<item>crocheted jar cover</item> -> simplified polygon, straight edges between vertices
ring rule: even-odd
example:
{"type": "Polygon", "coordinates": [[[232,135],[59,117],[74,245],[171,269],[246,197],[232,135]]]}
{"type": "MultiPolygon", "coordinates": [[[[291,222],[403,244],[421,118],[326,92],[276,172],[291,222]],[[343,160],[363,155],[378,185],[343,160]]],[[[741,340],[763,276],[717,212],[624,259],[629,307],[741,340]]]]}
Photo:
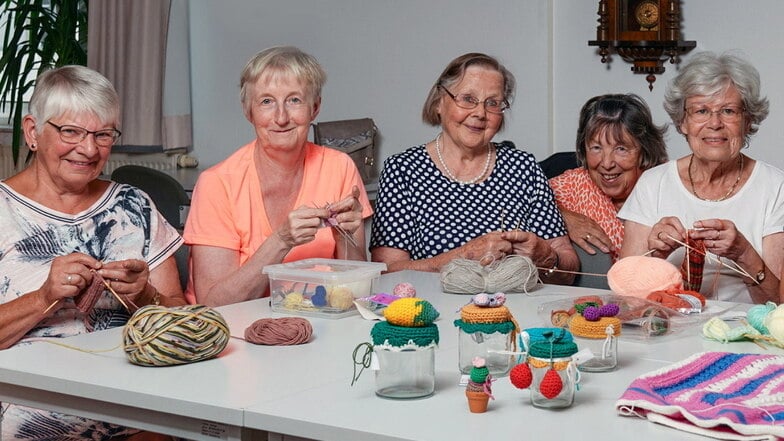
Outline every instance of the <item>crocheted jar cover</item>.
{"type": "Polygon", "coordinates": [[[412,345],[423,348],[438,344],[439,340],[439,332],[436,324],[418,327],[405,327],[393,325],[387,322],[382,321],[375,324],[371,331],[371,337],[374,345],[379,345],[395,347],[402,347],[412,345]]]}
{"type": "Polygon", "coordinates": [[[516,327],[514,322],[510,321],[499,323],[467,323],[460,319],[456,319],[453,324],[467,334],[473,334],[479,332],[487,334],[498,333],[507,334],[514,331],[516,327]]]}
{"type": "Polygon", "coordinates": [[[573,341],[573,336],[569,331],[563,328],[546,328],[528,328],[523,331],[528,334],[530,343],[538,341],[547,341],[547,338],[543,334],[547,332],[550,332],[556,341],[560,341],[569,342],[573,341]]]}
{"type": "Polygon", "coordinates": [[[534,357],[546,359],[557,358],[566,358],[571,356],[577,352],[578,350],[577,344],[571,341],[556,341],[551,344],[549,341],[538,341],[531,343],[528,353],[529,357],[534,357]]]}
{"type": "Polygon", "coordinates": [[[603,339],[607,337],[606,330],[608,326],[612,325],[613,329],[613,335],[618,337],[621,333],[621,321],[616,317],[603,317],[596,321],[589,321],[580,315],[574,315],[569,322],[569,329],[574,336],[588,338],[603,339]]]}
{"type": "Polygon", "coordinates": [[[461,318],[463,322],[470,323],[501,323],[513,320],[509,310],[506,306],[488,307],[483,307],[473,304],[469,304],[461,308],[461,318]]]}

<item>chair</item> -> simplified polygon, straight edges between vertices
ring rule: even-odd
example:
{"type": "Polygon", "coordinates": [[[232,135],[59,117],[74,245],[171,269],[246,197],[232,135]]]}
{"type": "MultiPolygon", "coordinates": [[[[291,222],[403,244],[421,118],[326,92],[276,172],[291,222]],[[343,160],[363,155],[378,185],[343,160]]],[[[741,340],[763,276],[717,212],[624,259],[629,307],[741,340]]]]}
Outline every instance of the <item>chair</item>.
{"type": "MultiPolygon", "coordinates": [[[[138,165],[123,165],[112,171],[111,178],[114,182],[129,184],[142,190],[150,196],[159,211],[170,224],[181,232],[184,227],[190,205],[190,198],[181,184],[173,177],[161,171],[138,165]]],[[[185,289],[188,279],[188,258],[189,248],[184,244],[175,253],[181,284],[185,289]]]]}
{"type": "Polygon", "coordinates": [[[575,152],[558,152],[551,155],[545,159],[539,162],[539,164],[548,179],[552,178],[561,174],[565,171],[571,169],[578,167],[578,165],[575,152]]]}
{"type": "Polygon", "coordinates": [[[375,165],[377,128],[372,118],[363,118],[347,120],[327,121],[312,124],[313,130],[313,140],[315,144],[339,150],[349,155],[354,162],[364,183],[368,184],[377,180],[378,171],[375,165]]]}
{"type": "Polygon", "coordinates": [[[598,251],[594,255],[590,255],[578,246],[573,246],[576,252],[580,261],[581,267],[580,272],[595,274],[602,274],[602,276],[584,275],[580,274],[576,275],[573,285],[583,287],[609,290],[606,275],[613,263],[609,254],[598,251]]]}

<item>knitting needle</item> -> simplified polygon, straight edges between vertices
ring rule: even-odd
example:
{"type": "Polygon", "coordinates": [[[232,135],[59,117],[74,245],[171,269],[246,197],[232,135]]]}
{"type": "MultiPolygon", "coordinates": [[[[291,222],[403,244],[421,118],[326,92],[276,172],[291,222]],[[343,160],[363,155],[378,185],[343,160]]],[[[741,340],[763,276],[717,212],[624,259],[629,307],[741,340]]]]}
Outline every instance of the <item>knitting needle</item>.
{"type": "Polygon", "coordinates": [[[120,296],[120,295],[115,292],[111,286],[111,284],[105,280],[102,276],[93,270],[94,276],[98,277],[101,282],[122,305],[126,310],[130,311],[130,309],[120,296]]]}
{"type": "MultiPolygon", "coordinates": [[[[345,229],[336,222],[334,224],[329,222],[328,220],[323,220],[324,223],[336,229],[341,236],[349,242],[352,246],[357,247],[358,245],[353,235],[348,233],[345,229]]],[[[323,208],[329,209],[330,204],[326,204],[323,208]]],[[[319,206],[314,202],[312,203],[317,206],[319,206]]]]}

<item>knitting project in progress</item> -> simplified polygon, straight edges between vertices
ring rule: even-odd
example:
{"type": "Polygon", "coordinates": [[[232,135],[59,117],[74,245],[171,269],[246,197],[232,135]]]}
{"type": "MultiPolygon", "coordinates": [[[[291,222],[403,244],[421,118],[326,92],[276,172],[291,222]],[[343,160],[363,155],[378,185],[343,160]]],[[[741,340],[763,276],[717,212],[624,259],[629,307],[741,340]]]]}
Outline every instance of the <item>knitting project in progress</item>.
{"type": "Polygon", "coordinates": [[[721,439],[775,440],[784,436],[784,357],[772,355],[742,354],[719,352],[706,352],[696,354],[684,360],[654,372],[646,374],[634,380],[616,403],[616,408],[621,415],[642,417],[650,421],[685,431],[721,439]]]}

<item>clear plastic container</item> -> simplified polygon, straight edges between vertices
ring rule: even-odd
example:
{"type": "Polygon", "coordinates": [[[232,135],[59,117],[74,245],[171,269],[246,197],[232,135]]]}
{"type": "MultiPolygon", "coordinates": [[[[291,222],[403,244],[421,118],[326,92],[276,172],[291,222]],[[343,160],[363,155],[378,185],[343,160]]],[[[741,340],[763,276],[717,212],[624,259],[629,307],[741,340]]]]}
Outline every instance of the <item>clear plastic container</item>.
{"type": "Polygon", "coordinates": [[[461,329],[458,329],[459,351],[459,368],[461,373],[465,374],[469,374],[473,366],[472,361],[474,357],[481,357],[485,359],[487,368],[489,369],[491,376],[496,378],[508,375],[511,369],[514,365],[514,355],[507,354],[512,348],[514,336],[509,333],[496,332],[492,333],[477,332],[471,333],[467,333],[461,329]],[[499,351],[503,351],[507,353],[499,353],[499,351]]]}
{"type": "Polygon", "coordinates": [[[376,378],[376,394],[381,397],[395,399],[404,399],[423,398],[433,395],[435,388],[435,346],[423,348],[394,349],[375,347],[374,354],[378,363],[378,369],[375,374],[376,378]]]}
{"type": "Polygon", "coordinates": [[[610,335],[603,339],[578,337],[575,335],[574,340],[581,350],[588,349],[592,352],[593,357],[585,361],[578,366],[579,371],[592,372],[605,372],[614,370],[618,364],[618,337],[610,335]]]}
{"type": "Polygon", "coordinates": [[[569,407],[573,404],[576,386],[579,381],[579,374],[571,357],[567,358],[562,358],[548,359],[533,357],[529,357],[528,362],[532,373],[533,379],[530,388],[530,392],[531,402],[533,406],[541,408],[562,408],[569,407]],[[543,382],[545,389],[553,388],[552,375],[557,375],[561,382],[561,391],[554,396],[547,396],[542,390],[543,382]],[[551,371],[556,374],[548,374],[551,371]]]}

